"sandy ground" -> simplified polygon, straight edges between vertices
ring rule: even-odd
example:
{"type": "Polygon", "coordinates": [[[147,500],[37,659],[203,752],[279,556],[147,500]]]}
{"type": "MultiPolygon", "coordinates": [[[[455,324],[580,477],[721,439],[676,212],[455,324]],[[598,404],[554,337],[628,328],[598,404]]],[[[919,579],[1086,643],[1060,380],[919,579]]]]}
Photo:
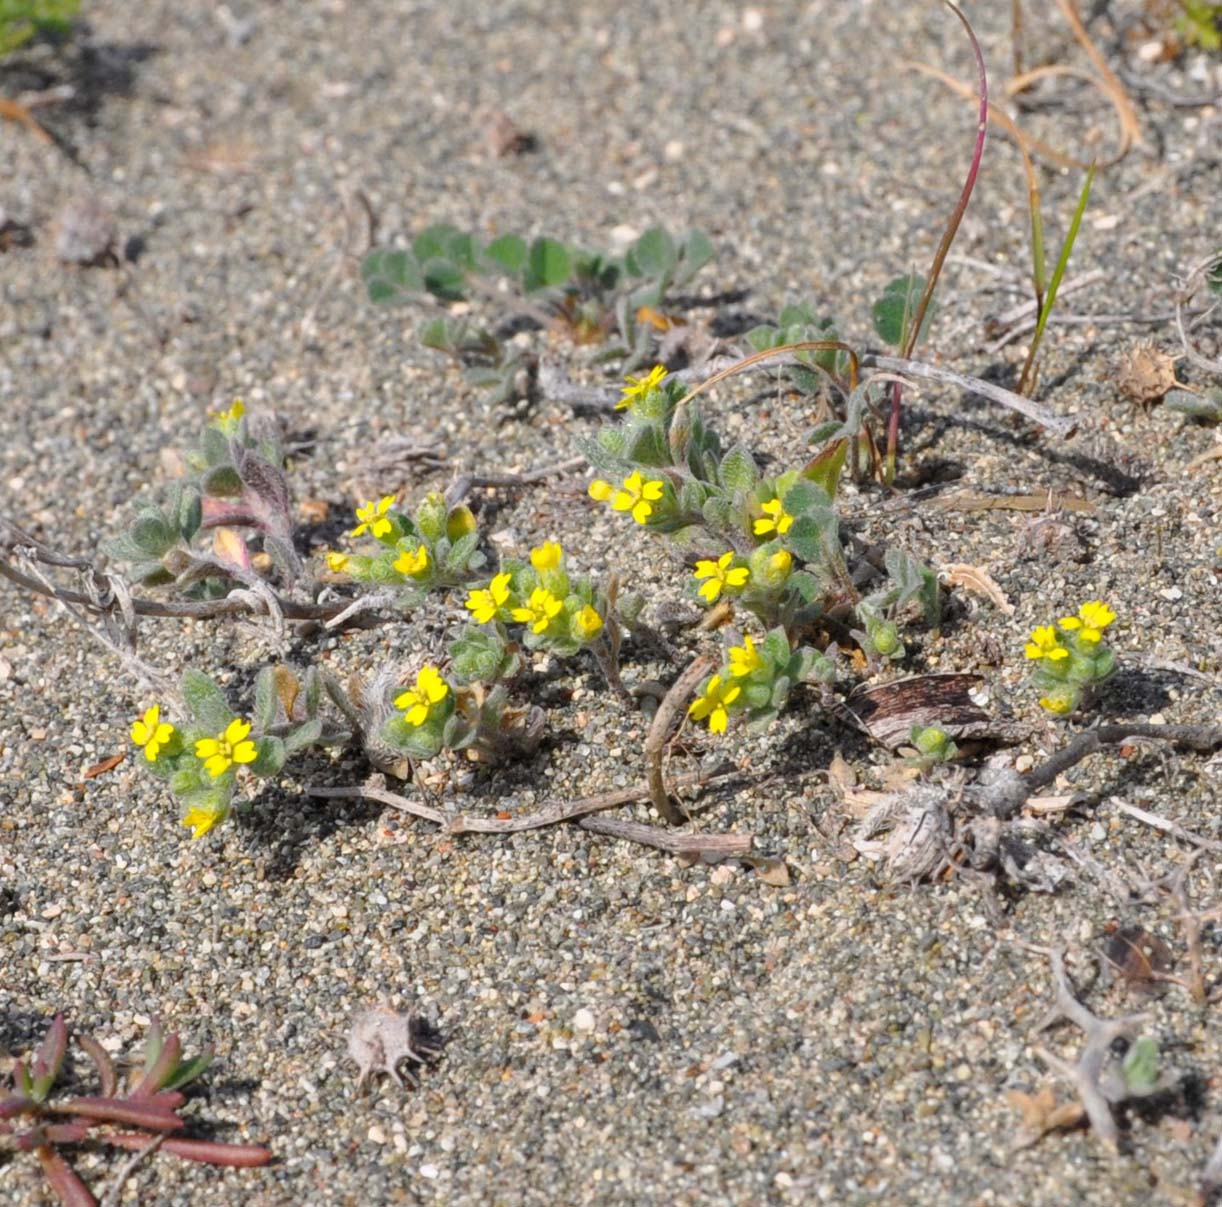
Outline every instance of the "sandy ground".
{"type": "MultiPolygon", "coordinates": [[[[744,832],[792,869],[789,887],[769,887],[747,868],[697,866],[570,828],[442,841],[425,826],[372,805],[305,798],[305,782],[356,783],[366,771],[351,755],[312,758],[204,842],[187,842],[169,797],[132,762],[86,783],[84,769],[121,749],[144,695],[52,604],[4,586],[0,637],[0,1050],[27,1051],[57,1008],[77,1027],[132,1045],[155,1014],[219,1055],[191,1115],[209,1135],[271,1144],[278,1160],[265,1171],[220,1171],[156,1157],[127,1180],[120,1203],[735,1203],[1177,1204],[1189,1202],[1222,1127],[1220,1029],[1176,984],[1141,1000],[1098,971],[1097,955],[1117,926],[1146,926],[1187,962],[1173,904],[1132,886],[1174,873],[1189,847],[1106,804],[1116,798],[1220,841],[1218,758],[1139,746],[1079,766],[1068,779],[1087,801],[1056,824],[1087,861],[1056,895],[993,888],[971,877],[898,888],[852,851],[826,770],[837,750],[867,783],[879,783],[892,758],[805,699],[765,734],[720,743],[755,779],[704,798],[699,829],[744,832]],[[1084,1000],[1104,1016],[1142,1010],[1179,1088],[1155,1110],[1127,1113],[1122,1157],[1081,1129],[1014,1151],[1018,1115],[1004,1095],[1050,1083],[1035,1047],[1073,1055],[1073,1028],[1034,1033],[1051,997],[1047,958],[1023,945],[1067,945],[1084,1000]],[[447,1041],[415,1091],[383,1082],[358,1098],[344,1040],[354,1015],[377,1002],[423,1014],[447,1041]]],[[[330,526],[301,525],[302,551],[331,545],[355,502],[398,489],[414,499],[464,470],[524,469],[565,460],[596,424],[556,402],[495,408],[413,335],[420,312],[369,307],[356,270],[370,233],[389,243],[442,219],[482,233],[547,233],[595,247],[658,222],[707,230],[719,256],[697,280],[691,318],[738,332],[805,298],[868,344],[870,300],[895,273],[927,263],[964,169],[974,124],[970,107],[900,63],[914,57],[971,79],[962,30],[933,4],[427,3],[337,0],[225,6],[95,0],[78,40],[59,56],[35,47],[0,68],[5,92],[72,83],[76,99],[42,113],[60,150],[7,125],[0,132],[0,206],[25,235],[0,252],[0,509],[58,549],[88,554],[167,473],[164,456],[237,395],[313,443],[291,466],[295,498],[331,504],[330,526]],[[67,206],[86,203],[113,216],[116,262],[88,269],[57,262],[67,206]],[[441,463],[370,469],[377,445],[395,437],[433,445],[441,463]],[[537,141],[527,154],[491,155],[486,129],[500,110],[537,141]]],[[[1093,597],[1113,603],[1122,668],[1106,712],[1125,721],[1218,719],[1222,478],[1215,432],[1120,397],[1117,365],[1137,338],[1177,349],[1166,315],[1185,267],[1218,249],[1219,107],[1168,103],[1222,86],[1216,57],[1151,64],[1115,33],[1141,6],[1118,4],[1091,26],[1113,65],[1131,74],[1145,143],[1098,178],[1070,275],[1101,272],[1061,313],[1142,316],[1152,323],[1066,325],[1050,332],[1040,398],[1080,426],[1066,442],[945,389],[917,391],[906,415],[903,492],[848,491],[844,520],[862,539],[900,544],[932,565],[970,562],[991,574],[1015,612],[956,590],[940,637],[916,633],[907,670],[971,670],[986,676],[991,711],[1032,727],[1011,758],[1039,758],[1067,738],[1039,715],[1020,654],[1027,630],[1093,597]],[[1086,499],[1045,544],[1030,512],[941,510],[943,495],[1048,493],[1086,499]]],[[[984,320],[1025,299],[1026,193],[1015,149],[997,135],[947,273],[926,355],[959,371],[1011,381],[1024,341],[990,351],[984,320]]],[[[534,763],[476,776],[451,806],[510,813],[635,779],[647,720],[614,706],[591,671],[541,667],[535,682],[550,736],[534,763]]],[[[679,598],[680,559],[587,501],[580,474],[535,489],[474,495],[482,523],[512,548],[558,538],[588,570],[621,569],[658,609],[679,598]]],[[[265,627],[161,622],[142,626],[142,655],[171,673],[192,664],[221,676],[239,702],[271,648],[265,627]]],[[[331,639],[296,638],[286,656],[352,669],[441,651],[453,606],[406,624],[331,639]]],[[[780,462],[801,442],[808,421],[758,377],[714,395],[711,420],[780,462]]],[[[1046,138],[1107,155],[1115,125],[1097,93],[1068,87],[1024,119],[1046,138]]],[[[1086,62],[1049,6],[1030,6],[1031,62],[1086,62]]],[[[971,6],[996,85],[1011,64],[1005,5],[971,6]]],[[[1059,246],[1082,177],[1041,171],[1051,245],[1059,246]]],[[[32,1160],[0,1162],[0,1197],[17,1205],[47,1201],[32,1160]]],[[[1204,908],[1221,861],[1212,847],[1198,860],[1192,888],[1204,908]]],[[[615,377],[563,343],[552,350],[583,381],[615,377]]],[[[626,678],[669,678],[676,670],[629,648],[626,678]]],[[[99,1195],[119,1163],[86,1156],[80,1163],[99,1195]]],[[[1220,931],[1205,930],[1206,975],[1218,980],[1220,931]]]]}

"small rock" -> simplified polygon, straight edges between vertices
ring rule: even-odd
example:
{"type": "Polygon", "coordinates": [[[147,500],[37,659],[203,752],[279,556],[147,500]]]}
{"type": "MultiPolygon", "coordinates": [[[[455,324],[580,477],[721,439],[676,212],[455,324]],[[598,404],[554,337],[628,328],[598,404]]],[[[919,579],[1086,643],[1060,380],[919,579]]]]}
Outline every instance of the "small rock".
{"type": "Polygon", "coordinates": [[[95,198],[87,195],[73,199],[61,208],[55,221],[54,252],[60,262],[87,266],[94,266],[117,263],[114,249],[117,232],[113,214],[95,198]]]}
{"type": "Polygon", "coordinates": [[[575,1013],[573,1017],[573,1029],[578,1032],[590,1033],[595,1029],[596,1022],[593,1012],[586,1008],[580,1008],[575,1013]]]}

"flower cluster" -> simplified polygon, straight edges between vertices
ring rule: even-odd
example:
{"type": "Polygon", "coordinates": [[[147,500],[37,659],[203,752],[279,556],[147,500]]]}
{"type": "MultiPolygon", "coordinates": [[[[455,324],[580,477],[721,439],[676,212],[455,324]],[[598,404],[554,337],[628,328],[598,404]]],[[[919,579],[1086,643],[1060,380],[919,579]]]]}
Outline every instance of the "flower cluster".
{"type": "Polygon", "coordinates": [[[160,705],[151,706],[130,726],[131,741],[142,751],[144,762],[154,775],[166,781],[184,808],[182,823],[193,831],[194,838],[200,838],[230,815],[240,767],[260,777],[278,774],[289,754],[317,740],[323,731],[317,716],[321,686],[317,671],[308,672],[304,688],[286,666],[266,667],[256,679],[255,716],[249,720],[235,715],[220,688],[207,676],[190,669],[182,676],[181,695],[189,713],[180,729],[165,719],[160,705]]]}
{"type": "Polygon", "coordinates": [[[706,680],[688,711],[693,720],[706,721],[711,733],[724,733],[732,716],[742,712],[753,727],[762,728],[770,724],[784,707],[793,688],[799,682],[830,682],[835,674],[833,659],[805,646],[794,647],[782,627],[769,632],[758,645],[750,635],[743,636],[741,645],[730,645],[723,666],[706,680]]]}
{"type": "Polygon", "coordinates": [[[655,513],[655,505],[666,497],[666,482],[661,479],[646,480],[639,470],[632,470],[618,488],[601,479],[595,479],[589,484],[588,492],[595,500],[608,502],[615,511],[629,513],[638,524],[646,525],[655,513]]]}
{"type": "Polygon", "coordinates": [[[1093,600],[1082,604],[1076,616],[1063,617],[1054,625],[1039,626],[1033,630],[1024,650],[1026,658],[1036,664],[1032,675],[1036,684],[1044,693],[1038,702],[1049,712],[1062,716],[1072,713],[1084,703],[1092,685],[1101,682],[1113,674],[1116,666],[1115,656],[1104,641],[1104,630],[1117,618],[1115,613],[1105,602],[1093,600]]]}
{"type": "Polygon", "coordinates": [[[462,585],[484,564],[484,555],[477,550],[479,540],[474,515],[466,506],[448,508],[440,494],[428,494],[411,517],[397,508],[395,496],[387,495],[363,503],[356,508],[357,525],[349,532],[351,538],[370,537],[381,547],[372,552],[360,554],[329,551],[323,555],[329,572],[363,582],[398,587],[411,594],[462,585]]]}
{"type": "Polygon", "coordinates": [[[531,550],[528,563],[507,561],[504,568],[483,587],[470,590],[465,605],[477,625],[497,625],[497,635],[504,640],[507,624],[524,625],[523,644],[528,648],[542,648],[559,655],[570,655],[593,643],[603,631],[608,605],[588,577],[571,578],[566,568],[563,550],[559,544],[548,541],[531,550]]]}

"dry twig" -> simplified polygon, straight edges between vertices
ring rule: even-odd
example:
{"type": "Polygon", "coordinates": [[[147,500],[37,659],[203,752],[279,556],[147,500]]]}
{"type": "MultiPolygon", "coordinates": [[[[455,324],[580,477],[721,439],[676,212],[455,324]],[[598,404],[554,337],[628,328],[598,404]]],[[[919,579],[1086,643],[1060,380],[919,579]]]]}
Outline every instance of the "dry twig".
{"type": "MultiPolygon", "coordinates": [[[[680,854],[725,856],[750,850],[751,836],[733,835],[709,836],[686,833],[668,835],[654,827],[620,820],[609,825],[588,815],[651,798],[651,785],[644,783],[571,801],[554,802],[521,817],[505,819],[468,817],[464,813],[452,818],[441,810],[385,789],[378,775],[362,786],[306,786],[305,795],[321,798],[370,799],[436,824],[447,834],[478,833],[514,833],[572,821],[586,829],[680,854]]],[[[738,773],[723,766],[712,770],[703,770],[675,777],[674,788],[698,787],[725,780],[738,773]]]]}
{"type": "Polygon", "coordinates": [[[659,815],[672,825],[682,824],[687,819],[668,794],[663,771],[663,756],[676,716],[685,713],[685,704],[698,683],[712,669],[713,660],[706,655],[696,658],[676,680],[658,706],[646,738],[644,749],[649,797],[659,815]]]}

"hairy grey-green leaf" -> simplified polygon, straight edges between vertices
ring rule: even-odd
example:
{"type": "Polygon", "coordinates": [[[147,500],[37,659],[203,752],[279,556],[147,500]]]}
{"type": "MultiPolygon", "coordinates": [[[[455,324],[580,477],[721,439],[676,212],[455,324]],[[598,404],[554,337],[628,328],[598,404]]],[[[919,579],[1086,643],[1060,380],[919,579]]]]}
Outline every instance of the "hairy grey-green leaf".
{"type": "Polygon", "coordinates": [[[269,729],[276,723],[278,698],[276,688],[275,669],[269,665],[260,670],[256,678],[253,714],[252,718],[256,731],[263,732],[269,729]]]}
{"type": "Polygon", "coordinates": [[[183,674],[180,685],[182,695],[194,719],[198,725],[210,734],[219,735],[234,718],[235,714],[223,692],[211,677],[193,668],[188,668],[183,674]]]}
{"type": "Polygon", "coordinates": [[[646,230],[631,247],[626,258],[627,269],[632,275],[642,277],[660,277],[670,272],[676,265],[678,253],[674,240],[664,227],[658,226],[646,230]]]}
{"type": "Polygon", "coordinates": [[[285,744],[279,737],[269,736],[255,740],[257,758],[248,765],[251,771],[262,776],[272,776],[278,774],[283,768],[287,755],[285,744]]]}

